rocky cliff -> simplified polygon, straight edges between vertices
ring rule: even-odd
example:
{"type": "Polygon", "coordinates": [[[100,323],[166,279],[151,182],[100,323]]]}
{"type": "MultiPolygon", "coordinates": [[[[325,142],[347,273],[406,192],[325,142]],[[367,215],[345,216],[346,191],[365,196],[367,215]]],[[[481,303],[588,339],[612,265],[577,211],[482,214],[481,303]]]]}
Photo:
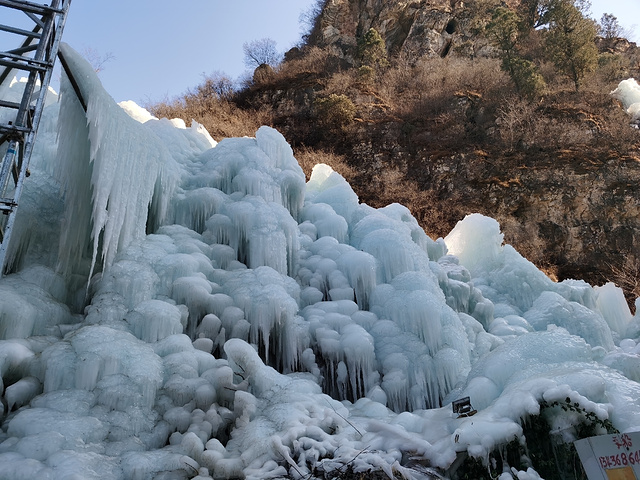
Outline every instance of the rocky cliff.
{"type": "Polygon", "coordinates": [[[393,139],[396,133],[392,127],[386,135],[376,136],[372,142],[362,143],[352,150],[351,165],[359,165],[361,172],[378,172],[384,177],[384,169],[391,165],[405,164],[400,182],[408,186],[405,191],[396,190],[390,195],[385,192],[385,182],[374,175],[360,177],[358,192],[364,201],[376,205],[394,201],[412,203],[414,214],[432,237],[443,236],[465,215],[477,212],[496,218],[501,224],[507,242],[512,244],[529,259],[557,278],[585,279],[595,284],[601,284],[608,280],[624,281],[615,274],[623,268],[637,269],[640,250],[640,152],[619,155],[613,152],[569,150],[528,153],[515,152],[504,154],[462,148],[455,152],[425,148],[415,151],[393,139]],[[411,184],[415,185],[420,199],[415,199],[411,184]]]}
{"type": "Polygon", "coordinates": [[[392,2],[381,0],[329,0],[325,6],[310,40],[313,44],[330,49],[337,55],[353,63],[358,38],[371,28],[376,29],[382,37],[391,55],[403,55],[413,59],[426,55],[444,57],[456,49],[468,54],[486,54],[489,49],[486,42],[475,34],[472,23],[469,18],[470,11],[462,0],[412,0],[392,2]]]}

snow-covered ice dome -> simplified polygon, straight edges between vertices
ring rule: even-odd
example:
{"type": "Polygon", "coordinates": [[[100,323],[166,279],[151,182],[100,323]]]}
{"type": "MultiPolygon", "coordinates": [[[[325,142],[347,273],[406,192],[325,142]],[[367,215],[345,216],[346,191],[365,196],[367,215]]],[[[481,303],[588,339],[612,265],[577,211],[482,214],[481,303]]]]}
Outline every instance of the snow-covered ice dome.
{"type": "MultiPolygon", "coordinates": [[[[566,443],[576,439],[585,424],[598,434],[611,427],[623,432],[640,431],[640,318],[631,314],[619,289],[611,284],[596,288],[580,281],[553,282],[504,241],[497,221],[475,214],[463,219],[445,239],[431,240],[404,206],[394,204],[378,210],[361,203],[346,181],[326,165],[317,165],[308,183],[284,137],[271,128],[261,127],[253,138],[224,139],[217,144],[201,125],[156,118],[133,103],[116,104],[103,89],[89,65],[67,46],[62,46],[89,107],[84,113],[67,80],[63,78],[59,102],[48,102],[17,217],[9,258],[10,273],[0,280],[0,391],[4,408],[0,436],[0,479],[322,478],[323,472],[376,470],[411,479],[454,477],[465,455],[495,468],[496,452],[514,441],[525,449],[527,420],[541,415],[566,443]],[[450,403],[466,396],[478,413],[472,417],[458,418],[450,403]],[[563,402],[570,402],[571,414],[562,413],[563,402]]],[[[533,460],[525,455],[516,462],[501,458],[500,478],[539,479],[533,460]]],[[[20,82],[1,87],[0,96],[19,96],[20,82]]]]}

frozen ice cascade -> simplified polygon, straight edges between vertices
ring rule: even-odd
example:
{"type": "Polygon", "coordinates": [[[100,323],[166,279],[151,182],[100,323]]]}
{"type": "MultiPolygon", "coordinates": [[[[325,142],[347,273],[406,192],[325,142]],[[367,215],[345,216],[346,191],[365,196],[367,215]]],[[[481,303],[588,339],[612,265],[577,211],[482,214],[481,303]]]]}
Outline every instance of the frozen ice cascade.
{"type": "MultiPolygon", "coordinates": [[[[410,479],[455,477],[454,467],[465,454],[486,461],[490,453],[515,439],[524,444],[523,423],[541,412],[541,404],[568,399],[596,419],[610,421],[621,433],[640,429],[640,318],[631,314],[619,289],[610,284],[595,288],[581,281],[553,282],[504,242],[497,221],[478,215],[467,216],[445,239],[431,240],[404,206],[394,204],[377,210],[361,203],[346,181],[324,164],[316,166],[308,183],[285,139],[275,130],[262,126],[253,138],[226,139],[216,144],[200,124],[155,118],[132,102],[115,105],[87,64],[69,46],[63,46],[88,107],[84,113],[68,81],[63,79],[59,102],[52,93],[45,114],[16,221],[8,275],[0,280],[0,391],[3,405],[0,435],[0,479],[141,479],[312,478],[335,469],[376,470],[410,479]],[[452,410],[451,401],[469,396],[477,415],[460,419],[452,410]]],[[[570,442],[581,415],[551,415],[550,421],[570,442]]],[[[540,479],[534,468],[510,469],[506,462],[501,478],[540,479]]],[[[0,88],[1,98],[17,96],[23,84],[15,81],[0,88]]]]}
{"type": "Polygon", "coordinates": [[[619,85],[615,90],[611,92],[612,96],[621,102],[623,107],[631,117],[636,124],[640,122],[640,86],[636,80],[632,78],[621,81],[619,85]]]}

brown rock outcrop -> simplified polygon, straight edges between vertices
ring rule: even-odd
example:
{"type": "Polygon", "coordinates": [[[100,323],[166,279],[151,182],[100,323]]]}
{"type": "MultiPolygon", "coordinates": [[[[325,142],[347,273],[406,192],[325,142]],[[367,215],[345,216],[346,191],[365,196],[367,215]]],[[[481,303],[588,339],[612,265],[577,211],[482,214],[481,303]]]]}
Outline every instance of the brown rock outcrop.
{"type": "Polygon", "coordinates": [[[412,0],[393,2],[381,0],[329,0],[323,10],[316,29],[310,39],[310,43],[329,49],[335,54],[353,64],[358,38],[371,28],[376,29],[384,39],[388,52],[393,55],[399,54],[414,58],[426,55],[444,57],[457,47],[476,54],[486,48],[486,42],[472,35],[468,30],[463,2],[454,0],[412,0]]]}

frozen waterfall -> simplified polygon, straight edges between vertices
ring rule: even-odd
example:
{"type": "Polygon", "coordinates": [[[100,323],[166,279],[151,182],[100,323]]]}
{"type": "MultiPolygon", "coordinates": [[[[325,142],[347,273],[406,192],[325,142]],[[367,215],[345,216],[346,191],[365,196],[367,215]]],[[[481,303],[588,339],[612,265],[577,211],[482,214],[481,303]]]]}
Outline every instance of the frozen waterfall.
{"type": "MultiPolygon", "coordinates": [[[[118,106],[104,90],[89,65],[67,46],[63,48],[89,107],[84,113],[66,79],[62,83],[59,102],[50,101],[45,111],[11,246],[11,273],[0,280],[0,391],[4,408],[0,433],[0,478],[16,479],[311,478],[319,472],[348,466],[358,473],[372,469],[419,480],[446,473],[463,453],[486,461],[490,453],[515,439],[524,444],[523,421],[541,413],[541,404],[569,399],[583,411],[623,432],[640,431],[640,318],[631,314],[616,286],[593,287],[581,281],[553,282],[504,241],[497,221],[478,215],[467,216],[445,239],[431,240],[404,206],[394,204],[378,210],[361,203],[346,181],[326,165],[317,165],[308,183],[283,135],[262,126],[253,138],[225,139],[216,144],[200,124],[155,118],[131,101],[118,106]],[[467,395],[478,412],[474,417],[457,418],[450,403],[467,395]]],[[[583,417],[555,414],[549,420],[570,438],[583,417]]],[[[517,479],[539,478],[533,468],[521,467],[517,479]]],[[[22,88],[17,81],[0,89],[3,98],[22,88]]],[[[508,468],[500,479],[513,478],[508,468]]]]}

